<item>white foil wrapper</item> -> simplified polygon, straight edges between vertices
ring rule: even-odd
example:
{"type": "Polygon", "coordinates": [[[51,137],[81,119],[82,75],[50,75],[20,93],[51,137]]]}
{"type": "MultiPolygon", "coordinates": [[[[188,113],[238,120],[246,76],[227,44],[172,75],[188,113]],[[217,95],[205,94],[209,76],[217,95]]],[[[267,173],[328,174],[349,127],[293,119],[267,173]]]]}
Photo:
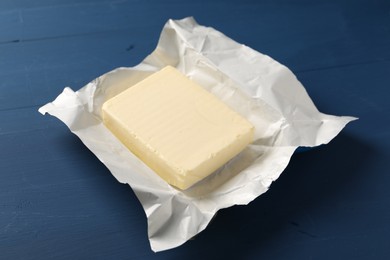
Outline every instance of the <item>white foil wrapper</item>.
{"type": "Polygon", "coordinates": [[[324,114],[318,111],[303,87],[290,70],[269,57],[234,41],[212,28],[200,26],[191,17],[181,20],[169,20],[163,29],[157,48],[140,64],[132,68],[119,68],[101,76],[76,92],[67,87],[54,101],[43,106],[39,110],[42,114],[49,113],[64,122],[107,167],[118,181],[130,185],[144,208],[148,222],[148,234],[152,250],[157,251],[169,249],[180,245],[206,228],[208,224],[218,210],[237,204],[247,204],[266,191],[272,182],[276,180],[285,168],[296,148],[300,146],[316,146],[327,143],[338,134],[353,117],[338,117],[324,114]],[[105,101],[167,65],[173,66],[212,93],[250,121],[255,127],[255,141],[242,152],[213,174],[186,191],[181,191],[169,185],[126,148],[102,123],[101,108],[105,101]]]}

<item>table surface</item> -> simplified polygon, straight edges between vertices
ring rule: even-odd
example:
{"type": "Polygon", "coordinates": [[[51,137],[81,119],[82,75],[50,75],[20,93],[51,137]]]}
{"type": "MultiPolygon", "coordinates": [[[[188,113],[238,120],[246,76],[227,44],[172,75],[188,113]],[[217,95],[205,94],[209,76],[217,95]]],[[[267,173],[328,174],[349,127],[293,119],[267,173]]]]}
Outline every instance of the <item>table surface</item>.
{"type": "Polygon", "coordinates": [[[0,259],[269,259],[390,259],[390,121],[390,0],[334,0],[190,1],[83,0],[1,0],[0,8],[0,259]],[[201,24],[214,27],[237,41],[268,55],[289,67],[304,85],[320,111],[331,114],[356,116],[361,119],[352,123],[329,144],[293,156],[288,167],[267,193],[245,206],[236,206],[220,211],[205,231],[178,248],[153,254],[148,242],[145,214],[130,187],[117,182],[106,168],[63,123],[53,117],[40,115],[37,111],[40,106],[52,100],[67,86],[77,90],[96,77],[118,67],[136,65],[155,48],[162,27],[169,18],[177,19],[192,16],[201,24]]]}

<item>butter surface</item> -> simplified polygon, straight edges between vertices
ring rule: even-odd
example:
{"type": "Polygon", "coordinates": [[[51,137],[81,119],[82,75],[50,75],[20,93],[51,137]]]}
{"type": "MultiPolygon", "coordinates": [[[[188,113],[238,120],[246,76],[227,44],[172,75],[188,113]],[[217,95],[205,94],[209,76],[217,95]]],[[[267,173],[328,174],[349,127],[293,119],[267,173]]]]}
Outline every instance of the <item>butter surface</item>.
{"type": "Polygon", "coordinates": [[[254,129],[251,123],[230,108],[210,93],[184,75],[173,67],[168,66],[107,101],[103,104],[102,113],[103,121],[106,126],[124,145],[162,178],[170,184],[181,189],[186,189],[209,175],[239,153],[252,141],[254,129]]]}

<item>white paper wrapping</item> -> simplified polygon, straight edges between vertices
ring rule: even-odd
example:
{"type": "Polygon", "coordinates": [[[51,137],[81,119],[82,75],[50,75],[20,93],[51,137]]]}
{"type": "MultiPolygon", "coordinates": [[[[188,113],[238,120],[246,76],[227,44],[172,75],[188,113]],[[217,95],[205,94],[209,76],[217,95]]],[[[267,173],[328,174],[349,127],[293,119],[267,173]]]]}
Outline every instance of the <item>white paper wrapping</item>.
{"type": "Polygon", "coordinates": [[[138,66],[131,68],[119,68],[101,76],[76,92],[67,87],[54,101],[43,106],[38,110],[43,114],[48,113],[62,120],[108,168],[118,181],[130,185],[144,208],[148,221],[148,234],[152,250],[157,251],[169,249],[180,245],[204,229],[218,210],[237,204],[247,204],[268,189],[271,183],[278,178],[287,165],[297,146],[315,146],[327,143],[338,134],[347,123],[356,118],[350,117],[339,117],[323,114],[318,111],[303,87],[290,70],[269,57],[234,41],[212,28],[200,26],[191,17],[181,20],[169,20],[163,30],[157,48],[138,66]],[[254,143],[225,165],[215,173],[186,191],[180,191],[169,185],[131,153],[103,124],[101,118],[101,106],[108,99],[167,65],[173,66],[218,97],[254,124],[256,130],[254,143]]]}

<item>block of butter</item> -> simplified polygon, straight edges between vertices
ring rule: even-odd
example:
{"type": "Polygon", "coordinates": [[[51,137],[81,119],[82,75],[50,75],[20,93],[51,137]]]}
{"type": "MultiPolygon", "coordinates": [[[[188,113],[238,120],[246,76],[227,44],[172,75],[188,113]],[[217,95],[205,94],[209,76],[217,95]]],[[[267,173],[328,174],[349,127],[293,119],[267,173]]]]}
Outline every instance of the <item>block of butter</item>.
{"type": "Polygon", "coordinates": [[[212,173],[239,153],[249,144],[253,141],[254,126],[244,118],[230,108],[216,97],[171,66],[167,66],[105,102],[102,108],[102,115],[104,124],[126,147],[169,184],[183,190],[188,188],[212,173]]]}

